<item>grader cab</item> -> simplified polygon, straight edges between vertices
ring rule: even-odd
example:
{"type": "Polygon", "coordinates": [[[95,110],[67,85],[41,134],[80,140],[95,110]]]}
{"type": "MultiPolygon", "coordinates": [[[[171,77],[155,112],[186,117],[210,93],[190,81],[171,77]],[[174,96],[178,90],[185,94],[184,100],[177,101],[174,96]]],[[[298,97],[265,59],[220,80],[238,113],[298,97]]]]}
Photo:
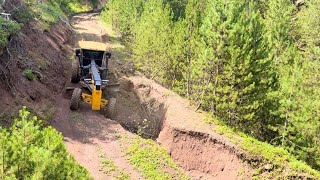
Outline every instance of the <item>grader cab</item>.
{"type": "Polygon", "coordinates": [[[107,52],[107,48],[106,44],[97,42],[89,41],[80,41],[78,46],[81,48],[75,50],[75,59],[72,64],[72,70],[71,83],[80,83],[80,87],[74,88],[71,99],[70,108],[72,110],[78,110],[82,101],[91,105],[92,110],[104,110],[106,117],[110,118],[114,118],[116,111],[116,98],[112,97],[107,97],[107,99],[103,99],[104,92],[108,87],[114,91],[118,91],[119,84],[109,85],[108,74],[108,61],[111,57],[111,53],[107,52]],[[89,93],[83,93],[83,91],[87,91],[89,93]]]}

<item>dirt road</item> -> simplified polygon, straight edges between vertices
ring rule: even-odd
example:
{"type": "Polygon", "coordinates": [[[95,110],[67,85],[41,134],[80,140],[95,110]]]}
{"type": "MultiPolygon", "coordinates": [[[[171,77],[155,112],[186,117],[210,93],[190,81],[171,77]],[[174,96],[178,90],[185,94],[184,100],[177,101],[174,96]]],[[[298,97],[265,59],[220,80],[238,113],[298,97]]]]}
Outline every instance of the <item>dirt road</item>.
{"type": "MultiPolygon", "coordinates": [[[[120,147],[121,143],[118,138],[120,133],[122,135],[132,136],[129,132],[123,129],[119,123],[105,118],[101,113],[92,111],[90,106],[83,103],[80,111],[72,112],[69,108],[70,101],[69,97],[64,93],[59,96],[57,100],[57,110],[54,116],[54,122],[52,125],[63,134],[68,149],[79,163],[89,170],[94,179],[114,179],[110,173],[105,173],[101,167],[104,160],[112,160],[116,165],[130,176],[130,179],[143,179],[140,175],[127,161],[120,147]]],[[[75,39],[74,47],[77,47],[77,40],[91,40],[108,43],[107,37],[102,24],[99,23],[97,14],[82,14],[73,17],[71,22],[76,32],[74,39],[75,39]]],[[[121,111],[118,116],[126,116],[126,112],[121,111]]],[[[69,83],[65,86],[76,86],[69,83]]],[[[109,44],[110,49],[112,49],[112,44],[109,44]]],[[[118,106],[123,106],[120,101],[118,106]]]]}

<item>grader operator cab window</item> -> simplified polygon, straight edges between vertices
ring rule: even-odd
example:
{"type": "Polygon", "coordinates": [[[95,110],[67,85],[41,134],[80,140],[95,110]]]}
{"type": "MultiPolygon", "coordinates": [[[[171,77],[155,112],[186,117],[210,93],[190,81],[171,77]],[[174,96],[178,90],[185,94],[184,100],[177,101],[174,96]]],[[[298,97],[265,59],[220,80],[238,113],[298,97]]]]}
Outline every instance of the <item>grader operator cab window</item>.
{"type": "Polygon", "coordinates": [[[86,66],[90,64],[91,62],[91,60],[95,60],[96,64],[101,67],[104,53],[103,51],[97,51],[87,50],[83,50],[83,65],[86,66]]]}

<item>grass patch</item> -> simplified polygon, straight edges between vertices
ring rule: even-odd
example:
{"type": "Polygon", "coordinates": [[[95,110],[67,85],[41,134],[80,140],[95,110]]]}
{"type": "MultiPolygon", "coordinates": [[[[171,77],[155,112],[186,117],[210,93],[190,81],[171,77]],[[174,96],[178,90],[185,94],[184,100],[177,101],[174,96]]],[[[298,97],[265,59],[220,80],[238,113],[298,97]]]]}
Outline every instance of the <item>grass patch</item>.
{"type": "Polygon", "coordinates": [[[107,20],[110,18],[105,18],[109,15],[104,11],[102,12],[101,12],[99,20],[102,22],[105,28],[106,33],[110,36],[109,37],[117,38],[118,36],[117,34],[113,29],[110,21],[107,20]]]}
{"type": "Polygon", "coordinates": [[[68,4],[68,8],[69,8],[71,12],[75,13],[79,13],[88,11],[92,10],[92,7],[91,6],[87,4],[83,4],[75,2],[69,2],[68,4]]]}
{"type": "Polygon", "coordinates": [[[298,160],[291,154],[288,151],[281,147],[276,147],[272,145],[265,142],[262,142],[256,139],[241,132],[239,132],[229,127],[222,122],[214,118],[207,118],[204,122],[210,123],[214,123],[215,125],[213,130],[218,133],[227,137],[235,144],[242,149],[245,150],[245,159],[255,168],[257,168],[253,175],[259,177],[263,173],[265,173],[261,176],[265,177],[267,173],[270,178],[297,178],[304,177],[314,179],[320,179],[320,172],[313,169],[304,162],[298,160]],[[272,169],[267,172],[263,166],[267,164],[272,164],[272,169]],[[255,161],[255,159],[261,159],[262,162],[255,161]]]}
{"type": "Polygon", "coordinates": [[[189,179],[175,163],[171,158],[167,151],[153,141],[144,139],[140,137],[131,140],[131,146],[126,150],[126,154],[129,156],[129,160],[132,165],[141,172],[143,176],[147,179],[163,180],[172,179],[189,179]],[[173,174],[169,172],[174,172],[173,174]]]}
{"type": "Polygon", "coordinates": [[[37,19],[49,25],[49,26],[57,22],[58,22],[60,17],[65,17],[65,13],[62,10],[58,4],[54,3],[55,4],[45,3],[41,3],[34,5],[32,9],[35,14],[37,14],[37,19]]]}
{"type": "Polygon", "coordinates": [[[103,153],[101,148],[99,148],[100,167],[99,171],[100,171],[109,176],[111,176],[119,180],[129,180],[130,178],[130,176],[117,166],[116,165],[112,160],[106,158],[105,154],[103,153]]]}
{"type": "Polygon", "coordinates": [[[34,80],[35,76],[33,73],[34,72],[30,69],[28,69],[24,71],[23,74],[27,80],[32,81],[34,80]]]}
{"type": "Polygon", "coordinates": [[[28,2],[26,7],[23,8],[24,12],[23,14],[28,14],[28,19],[23,22],[26,22],[33,18],[37,20],[41,25],[44,30],[46,29],[50,29],[51,25],[60,21],[60,19],[67,19],[67,15],[68,16],[72,14],[84,12],[92,10],[93,8],[91,3],[87,4],[82,1],[78,0],[51,0],[43,2],[39,3],[33,2],[28,2]]]}

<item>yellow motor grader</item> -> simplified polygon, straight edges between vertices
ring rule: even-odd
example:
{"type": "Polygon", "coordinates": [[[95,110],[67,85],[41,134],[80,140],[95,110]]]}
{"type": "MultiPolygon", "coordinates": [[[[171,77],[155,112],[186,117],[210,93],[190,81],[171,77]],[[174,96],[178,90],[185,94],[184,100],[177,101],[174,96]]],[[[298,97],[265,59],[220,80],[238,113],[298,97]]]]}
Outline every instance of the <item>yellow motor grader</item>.
{"type": "Polygon", "coordinates": [[[118,91],[119,87],[119,84],[109,85],[108,74],[108,61],[111,57],[111,53],[107,51],[107,45],[103,43],[96,42],[90,41],[79,41],[79,48],[75,50],[75,54],[76,58],[72,63],[72,68],[71,83],[80,83],[80,87],[74,88],[71,99],[70,108],[72,110],[78,110],[82,101],[91,105],[92,110],[104,110],[101,112],[105,112],[105,116],[109,118],[114,118],[116,113],[116,98],[112,97],[105,99],[102,98],[105,90],[109,88],[113,91],[118,91]],[[83,93],[83,91],[87,91],[89,93],[83,93]]]}

